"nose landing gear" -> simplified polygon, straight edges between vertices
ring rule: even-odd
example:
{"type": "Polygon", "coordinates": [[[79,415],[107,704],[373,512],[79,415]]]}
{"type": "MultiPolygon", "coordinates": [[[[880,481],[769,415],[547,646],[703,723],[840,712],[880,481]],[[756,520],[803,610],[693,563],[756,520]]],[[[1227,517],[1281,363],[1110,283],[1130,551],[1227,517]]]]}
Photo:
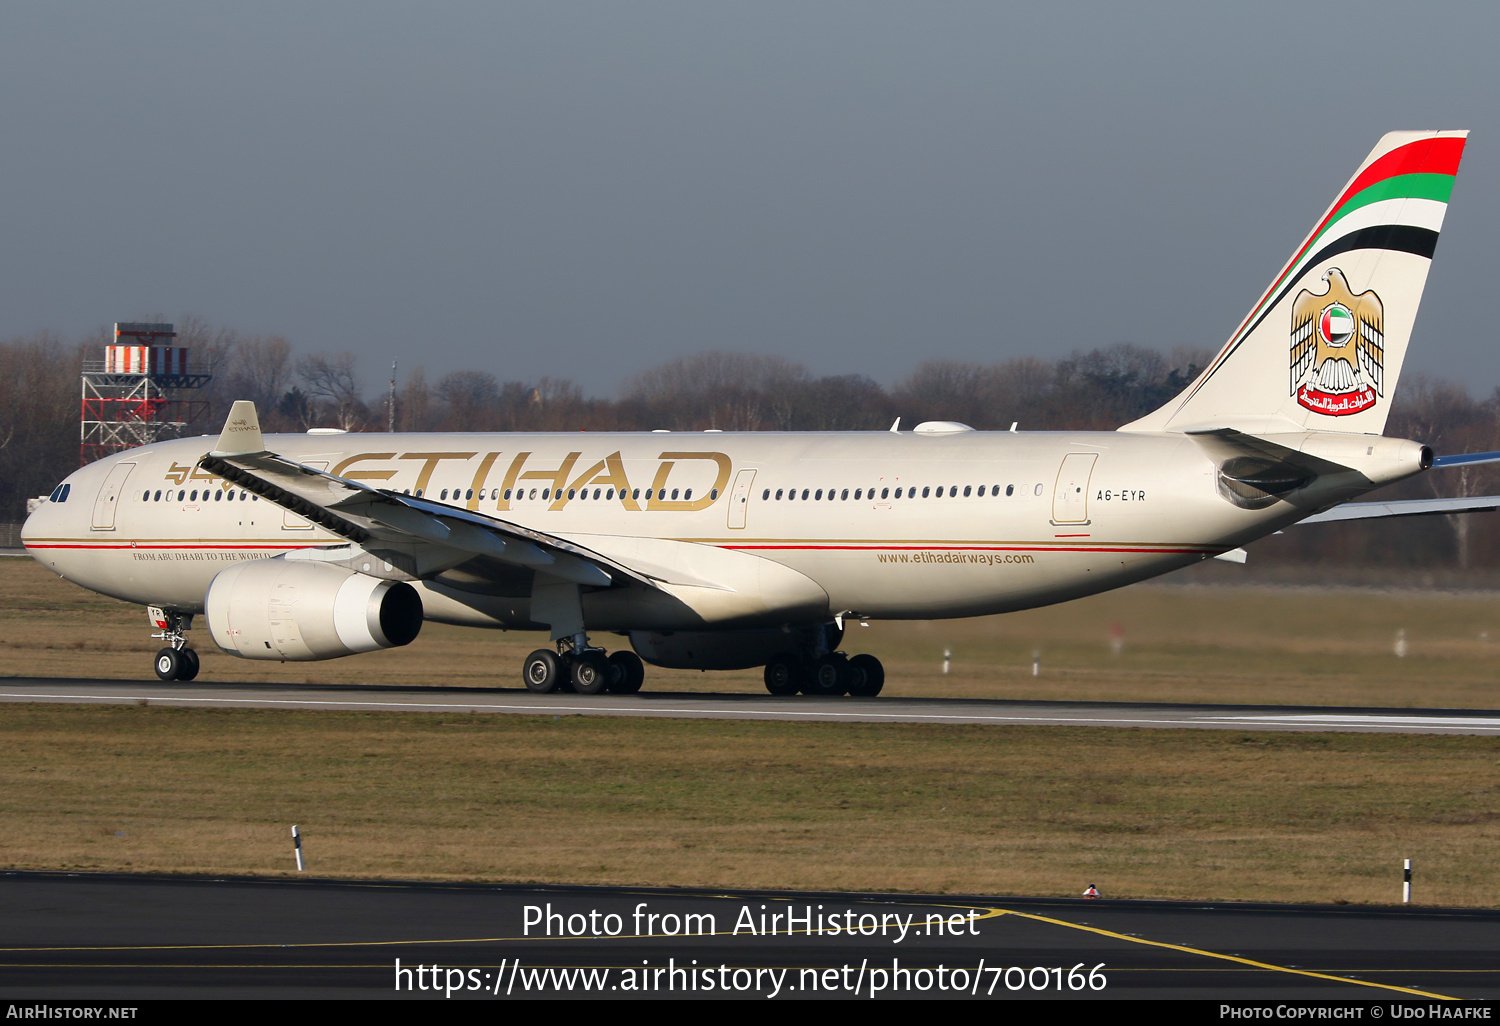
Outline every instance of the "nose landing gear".
{"type": "Polygon", "coordinates": [[[162,648],[155,657],[154,668],[156,675],[163,681],[192,681],[200,670],[200,656],[192,649],[187,647],[185,632],[191,628],[192,615],[152,606],[148,610],[148,616],[152,624],[160,630],[151,637],[167,641],[167,647],[162,648]]]}

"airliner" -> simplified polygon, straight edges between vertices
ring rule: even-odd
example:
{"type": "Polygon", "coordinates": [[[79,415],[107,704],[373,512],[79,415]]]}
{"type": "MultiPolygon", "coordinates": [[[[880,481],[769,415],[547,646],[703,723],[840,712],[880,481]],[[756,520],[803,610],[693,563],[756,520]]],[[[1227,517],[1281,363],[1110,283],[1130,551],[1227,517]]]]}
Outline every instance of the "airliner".
{"type": "Polygon", "coordinates": [[[409,644],[427,621],[481,628],[547,631],[552,642],[526,657],[520,676],[529,690],[630,693],[642,688],[645,665],[719,670],[761,667],[771,694],[877,696],[886,676],[876,657],[840,651],[849,621],[970,617],[1042,606],[1125,586],[1213,557],[1243,560],[1244,544],[1298,523],[1496,509],[1500,496],[1388,503],[1354,501],[1367,492],[1440,466],[1500,460],[1495,452],[1436,458],[1425,444],[1382,435],[1467,133],[1429,130],[1385,135],[1202,373],[1166,406],[1113,432],[986,432],[948,421],[870,432],[430,433],[263,435],[253,403],[234,402],[220,436],[169,440],[124,451],[73,472],[25,522],[22,543],[43,566],[88,589],[145,606],[163,646],[154,665],[162,680],[193,680],[200,663],[186,636],[199,615],[223,651],[250,660],[322,660],[409,644]],[[610,653],[594,640],[608,634],[625,642],[610,653]]]}

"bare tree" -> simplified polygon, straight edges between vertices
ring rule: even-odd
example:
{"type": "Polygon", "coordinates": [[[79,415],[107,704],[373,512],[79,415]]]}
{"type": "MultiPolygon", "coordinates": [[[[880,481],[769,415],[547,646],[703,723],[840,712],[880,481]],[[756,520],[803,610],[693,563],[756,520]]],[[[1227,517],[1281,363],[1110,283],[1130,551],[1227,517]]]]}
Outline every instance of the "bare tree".
{"type": "Polygon", "coordinates": [[[450,373],[439,380],[434,390],[438,398],[446,407],[445,423],[451,430],[470,431],[494,430],[501,426],[500,385],[493,375],[486,372],[469,370],[450,373]]]}
{"type": "Polygon", "coordinates": [[[419,365],[408,371],[404,384],[397,397],[398,426],[404,431],[417,432],[432,429],[431,398],[423,367],[419,365]]]}
{"type": "Polygon", "coordinates": [[[806,368],[779,357],[716,351],[681,358],[635,376],[624,389],[626,400],[637,404],[645,415],[657,417],[659,426],[681,429],[715,428],[723,430],[751,430],[789,427],[795,410],[794,393],[809,381],[806,368]]]}
{"type": "Polygon", "coordinates": [[[83,348],[46,332],[0,343],[0,438],[6,441],[0,449],[0,516],[17,521],[24,516],[26,498],[46,494],[79,463],[79,421],[78,392],[83,348]]]}
{"type": "Polygon", "coordinates": [[[266,412],[273,410],[288,389],[292,378],[292,346],[283,336],[248,336],[238,340],[220,394],[229,400],[244,399],[255,402],[259,411],[266,412]]]}
{"type": "Polygon", "coordinates": [[[360,396],[354,366],[356,361],[353,354],[347,351],[331,357],[323,355],[305,357],[297,361],[297,374],[305,386],[308,396],[322,407],[318,414],[334,418],[336,426],[346,430],[353,430],[359,426],[364,405],[360,396]]]}

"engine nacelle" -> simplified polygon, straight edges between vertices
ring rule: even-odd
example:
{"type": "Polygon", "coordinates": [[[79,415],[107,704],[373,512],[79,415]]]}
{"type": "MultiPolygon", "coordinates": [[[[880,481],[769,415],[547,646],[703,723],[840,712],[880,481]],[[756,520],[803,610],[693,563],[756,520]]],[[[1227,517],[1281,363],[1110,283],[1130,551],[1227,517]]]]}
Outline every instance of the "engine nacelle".
{"type": "MultiPolygon", "coordinates": [[[[789,630],[771,629],[728,631],[632,631],[629,636],[632,647],[643,660],[654,665],[671,668],[710,670],[744,669],[765,665],[775,657],[784,653],[802,654],[812,648],[814,626],[789,630]]],[[[837,647],[843,633],[830,624],[823,628],[827,631],[826,644],[831,648],[837,647]]]]}
{"type": "Polygon", "coordinates": [[[244,658],[289,661],[321,660],[408,644],[418,636],[424,616],[421,600],[415,589],[406,583],[383,580],[324,563],[274,558],[240,563],[221,572],[211,581],[204,604],[211,637],[224,651],[244,658]]]}

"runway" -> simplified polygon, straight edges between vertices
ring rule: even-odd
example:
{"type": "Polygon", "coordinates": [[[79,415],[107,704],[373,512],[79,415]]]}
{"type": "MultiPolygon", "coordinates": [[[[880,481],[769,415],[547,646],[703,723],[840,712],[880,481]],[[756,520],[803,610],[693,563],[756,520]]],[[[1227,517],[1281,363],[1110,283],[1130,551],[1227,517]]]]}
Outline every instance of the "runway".
{"type": "Polygon", "coordinates": [[[776,721],[1089,726],[1121,728],[1316,731],[1488,735],[1500,735],[1500,710],[1421,709],[1062,702],[882,697],[870,699],[673,692],[588,696],[561,693],[538,695],[521,689],[334,685],[302,685],[102,680],[0,677],[0,701],[103,704],[153,704],[205,708],[223,707],[492,714],[618,716],[776,721]]]}
{"type": "Polygon", "coordinates": [[[511,999],[540,996],[1132,998],[1380,1001],[1491,998],[1500,992],[1500,911],[1470,909],[1346,907],[917,895],[762,892],[197,878],[46,873],[0,873],[0,992],[10,999],[303,998],[511,999]]]}

